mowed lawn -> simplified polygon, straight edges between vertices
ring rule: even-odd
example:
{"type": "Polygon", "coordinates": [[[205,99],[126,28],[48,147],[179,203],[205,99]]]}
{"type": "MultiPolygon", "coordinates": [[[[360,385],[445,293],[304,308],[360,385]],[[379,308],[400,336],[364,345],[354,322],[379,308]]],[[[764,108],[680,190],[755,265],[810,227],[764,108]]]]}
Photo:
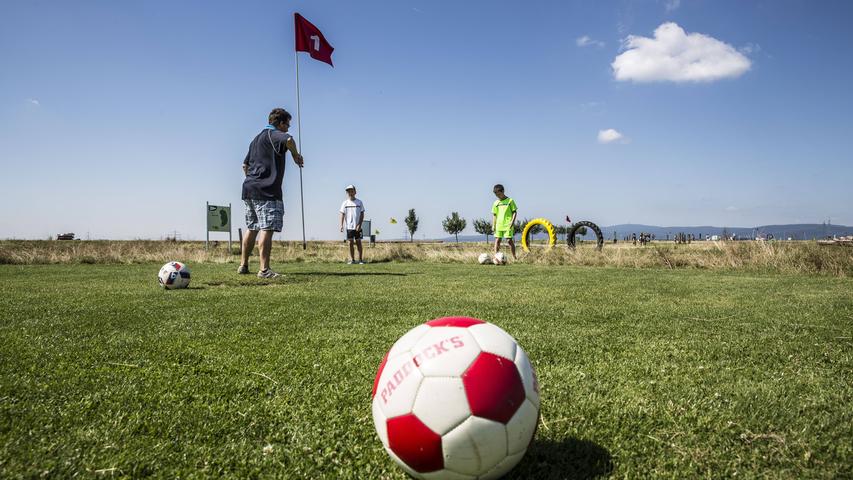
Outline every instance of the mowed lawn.
{"type": "Polygon", "coordinates": [[[194,264],[191,289],[167,292],[157,288],[158,265],[0,266],[0,477],[259,477],[349,479],[404,478],[375,435],[369,406],[374,373],[384,353],[399,336],[421,322],[447,315],[475,316],[497,324],[517,338],[535,365],[542,391],[542,416],[535,442],[511,478],[684,478],[688,477],[839,478],[853,475],[853,279],[694,270],[644,270],[513,265],[505,267],[452,264],[390,263],[361,265],[285,264],[286,279],[272,282],[234,274],[234,265],[194,264]]]}

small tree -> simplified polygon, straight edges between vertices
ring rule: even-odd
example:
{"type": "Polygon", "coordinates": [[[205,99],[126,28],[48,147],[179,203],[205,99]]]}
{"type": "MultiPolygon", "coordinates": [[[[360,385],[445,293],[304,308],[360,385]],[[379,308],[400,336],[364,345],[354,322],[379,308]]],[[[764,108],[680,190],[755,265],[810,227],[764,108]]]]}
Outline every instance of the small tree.
{"type": "Polygon", "coordinates": [[[568,234],[570,230],[570,227],[566,225],[558,224],[559,225],[554,225],[554,231],[557,236],[562,235],[567,239],[568,238],[568,234]]]}
{"type": "Polygon", "coordinates": [[[458,212],[452,212],[450,217],[448,217],[442,222],[443,228],[446,232],[455,236],[457,244],[458,242],[458,233],[462,232],[466,227],[467,223],[465,219],[459,217],[458,212]]]}
{"type": "Polygon", "coordinates": [[[407,216],[404,221],[410,234],[410,241],[414,242],[413,241],[415,232],[417,231],[419,220],[415,213],[415,209],[410,209],[407,216]]]}
{"type": "Polygon", "coordinates": [[[488,244],[489,236],[493,234],[492,224],[490,220],[482,218],[480,219],[474,219],[473,224],[474,228],[477,233],[482,234],[486,236],[486,241],[488,244]]]}

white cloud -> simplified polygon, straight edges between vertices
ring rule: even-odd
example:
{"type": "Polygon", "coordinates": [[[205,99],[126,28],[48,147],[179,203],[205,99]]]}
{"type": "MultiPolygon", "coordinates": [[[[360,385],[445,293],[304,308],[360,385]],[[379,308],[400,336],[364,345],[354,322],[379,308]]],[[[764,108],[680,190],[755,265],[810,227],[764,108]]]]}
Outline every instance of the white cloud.
{"type": "Polygon", "coordinates": [[[649,82],[660,81],[685,82],[710,82],[726,78],[738,77],[750,69],[751,63],[747,57],[730,45],[714,38],[700,33],[686,33],[677,23],[669,22],[661,25],[654,31],[654,38],[630,35],[624,41],[625,52],[615,57],[611,65],[615,79],[621,81],[649,82]]]}
{"type": "Polygon", "coordinates": [[[726,211],[731,212],[737,211],[739,210],[737,207],[733,206],[729,206],[725,208],[726,211]]]}
{"type": "Polygon", "coordinates": [[[748,43],[739,49],[740,52],[747,55],[759,54],[762,50],[760,45],[753,43],[748,43]]]}
{"type": "Polygon", "coordinates": [[[612,143],[623,139],[624,138],[623,134],[614,129],[610,128],[612,129],[599,130],[598,135],[598,142],[604,144],[612,143]]]}
{"type": "Polygon", "coordinates": [[[31,98],[28,98],[27,101],[29,103],[36,106],[40,106],[40,104],[39,100],[31,98]]]}
{"type": "Polygon", "coordinates": [[[666,0],[665,5],[666,12],[670,12],[675,10],[679,8],[680,4],[680,0],[666,0]]]}
{"type": "Polygon", "coordinates": [[[588,36],[584,35],[576,39],[576,45],[580,47],[593,46],[602,47],[606,44],[603,41],[595,40],[588,36]]]}

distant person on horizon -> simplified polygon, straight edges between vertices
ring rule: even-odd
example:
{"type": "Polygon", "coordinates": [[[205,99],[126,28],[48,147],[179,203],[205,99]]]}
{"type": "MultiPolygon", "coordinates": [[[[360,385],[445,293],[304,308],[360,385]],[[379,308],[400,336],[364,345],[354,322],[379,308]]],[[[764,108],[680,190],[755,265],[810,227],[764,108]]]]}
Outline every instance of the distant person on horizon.
{"type": "Polygon", "coordinates": [[[346,263],[351,264],[364,264],[363,257],[362,236],[363,238],[362,226],[364,219],[365,210],[362,201],[354,196],[357,192],[355,186],[351,184],[345,188],[347,197],[342,204],[339,211],[340,215],[340,232],[346,231],[346,238],[349,242],[350,260],[346,263]],[[358,255],[358,261],[355,260],[354,251],[354,244],[357,245],[358,255]]]}
{"type": "Polygon", "coordinates": [[[269,124],[252,140],[242,166],[245,177],[242,187],[242,198],[244,202],[247,233],[243,240],[240,263],[237,274],[249,274],[249,256],[254,247],[257,237],[260,251],[260,266],[257,276],[261,278],[277,278],[279,274],[270,269],[270,252],[274,232],[281,232],[283,225],[284,206],[282,186],[285,169],[285,153],[289,150],[295,164],[303,168],[303,157],[298,151],[295,143],[288,131],[292,116],[283,108],[273,108],[268,117],[269,124]]]}
{"type": "Polygon", "coordinates": [[[517,215],[517,206],[513,199],[505,195],[503,184],[498,184],[493,187],[493,192],[498,198],[493,204],[492,208],[493,218],[493,228],[495,240],[494,247],[494,252],[495,256],[499,251],[503,237],[507,239],[514,260],[516,256],[514,238],[514,226],[517,215]]]}

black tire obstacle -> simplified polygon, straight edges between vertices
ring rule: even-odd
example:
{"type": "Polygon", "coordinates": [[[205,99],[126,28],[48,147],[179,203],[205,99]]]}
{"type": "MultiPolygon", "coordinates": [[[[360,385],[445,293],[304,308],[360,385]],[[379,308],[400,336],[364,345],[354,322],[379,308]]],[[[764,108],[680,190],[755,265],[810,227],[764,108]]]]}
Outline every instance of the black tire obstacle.
{"type": "Polygon", "coordinates": [[[580,228],[585,227],[596,235],[596,249],[599,250],[603,249],[604,239],[603,234],[600,228],[595,223],[588,221],[580,221],[573,224],[572,227],[567,236],[567,243],[570,248],[574,249],[576,246],[575,236],[580,228]]]}

